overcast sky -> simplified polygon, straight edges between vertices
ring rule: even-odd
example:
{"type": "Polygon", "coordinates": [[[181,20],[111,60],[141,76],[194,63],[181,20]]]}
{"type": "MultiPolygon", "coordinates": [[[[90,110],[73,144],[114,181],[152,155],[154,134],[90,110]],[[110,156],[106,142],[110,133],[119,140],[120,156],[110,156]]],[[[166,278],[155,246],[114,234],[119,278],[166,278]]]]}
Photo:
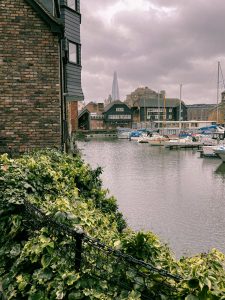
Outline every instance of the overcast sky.
{"type": "MultiPolygon", "coordinates": [[[[167,97],[179,97],[180,91],[179,86],[182,82],[182,98],[186,104],[199,103],[216,103],[217,64],[219,60],[225,74],[225,0],[81,0],[82,23],[81,28],[82,54],[82,84],[86,102],[93,101],[101,102],[111,94],[113,76],[113,72],[117,70],[121,100],[125,100],[125,96],[141,86],[147,86],[155,91],[166,90],[167,97]]],[[[221,81],[221,92],[223,86],[221,81]]]]}

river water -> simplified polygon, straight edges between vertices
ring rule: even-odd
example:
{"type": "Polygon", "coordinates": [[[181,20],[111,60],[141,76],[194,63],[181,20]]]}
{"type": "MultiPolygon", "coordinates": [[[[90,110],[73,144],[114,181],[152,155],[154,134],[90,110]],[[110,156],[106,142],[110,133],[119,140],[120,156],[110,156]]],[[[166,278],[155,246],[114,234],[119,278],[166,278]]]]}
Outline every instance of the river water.
{"type": "Polygon", "coordinates": [[[82,151],[84,160],[93,167],[102,166],[103,170],[102,178],[104,187],[110,190],[110,194],[117,198],[119,209],[123,214],[129,226],[135,230],[150,230],[159,236],[161,240],[169,245],[177,257],[184,255],[192,255],[202,252],[206,252],[215,247],[225,253],[225,166],[220,159],[202,159],[197,151],[190,150],[170,150],[163,147],[154,147],[147,144],[142,144],[132,141],[114,139],[116,140],[92,140],[88,142],[79,142],[78,146],[82,151]]]}

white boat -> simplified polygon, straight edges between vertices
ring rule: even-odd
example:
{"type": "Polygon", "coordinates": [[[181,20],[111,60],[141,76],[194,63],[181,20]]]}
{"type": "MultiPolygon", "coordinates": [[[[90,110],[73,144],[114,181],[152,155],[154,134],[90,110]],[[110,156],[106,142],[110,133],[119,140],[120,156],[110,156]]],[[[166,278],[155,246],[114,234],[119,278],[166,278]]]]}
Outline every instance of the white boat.
{"type": "Polygon", "coordinates": [[[213,157],[217,157],[219,156],[215,153],[214,148],[215,150],[215,146],[209,145],[205,146],[207,145],[203,145],[201,151],[200,150],[201,156],[202,157],[210,157],[215,158],[213,157]]]}
{"type": "Polygon", "coordinates": [[[139,143],[147,143],[151,145],[152,146],[164,146],[165,142],[170,140],[169,139],[169,138],[158,134],[154,134],[150,136],[148,135],[142,135],[138,140],[139,143]]]}
{"type": "Polygon", "coordinates": [[[117,135],[118,139],[129,139],[131,131],[133,130],[129,128],[118,128],[117,131],[117,135]]]}
{"type": "Polygon", "coordinates": [[[188,137],[190,136],[187,137],[178,139],[170,140],[165,142],[165,147],[168,148],[197,148],[201,146],[202,144],[201,142],[193,140],[192,137],[188,137]]]}
{"type": "Polygon", "coordinates": [[[215,148],[213,149],[216,154],[221,158],[224,163],[225,161],[225,145],[221,145],[217,147],[213,147],[215,148]]]}

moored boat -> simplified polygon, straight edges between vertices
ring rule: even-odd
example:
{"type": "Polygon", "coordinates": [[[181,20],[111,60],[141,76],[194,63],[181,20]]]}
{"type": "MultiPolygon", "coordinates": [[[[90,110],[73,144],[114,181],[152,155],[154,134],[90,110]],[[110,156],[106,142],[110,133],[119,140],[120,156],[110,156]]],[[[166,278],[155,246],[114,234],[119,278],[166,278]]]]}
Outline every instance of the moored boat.
{"type": "Polygon", "coordinates": [[[213,147],[215,148],[213,149],[216,154],[221,158],[224,163],[225,161],[225,145],[221,145],[217,147],[213,147]]]}

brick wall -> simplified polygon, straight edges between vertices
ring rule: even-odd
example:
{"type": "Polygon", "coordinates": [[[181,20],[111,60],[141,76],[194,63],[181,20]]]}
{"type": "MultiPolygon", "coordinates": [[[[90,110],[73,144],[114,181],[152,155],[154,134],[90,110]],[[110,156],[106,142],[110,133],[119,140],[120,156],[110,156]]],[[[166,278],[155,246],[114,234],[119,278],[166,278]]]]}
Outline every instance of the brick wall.
{"type": "Polygon", "coordinates": [[[72,102],[68,102],[68,118],[69,134],[70,134],[78,129],[78,102],[76,101],[70,101],[72,102]]]}
{"type": "Polygon", "coordinates": [[[25,151],[29,149],[60,146],[60,101],[59,60],[58,37],[53,35],[48,26],[24,0],[1,0],[0,3],[0,103],[0,152],[7,151],[8,147],[12,147],[13,151],[25,151]]]}

